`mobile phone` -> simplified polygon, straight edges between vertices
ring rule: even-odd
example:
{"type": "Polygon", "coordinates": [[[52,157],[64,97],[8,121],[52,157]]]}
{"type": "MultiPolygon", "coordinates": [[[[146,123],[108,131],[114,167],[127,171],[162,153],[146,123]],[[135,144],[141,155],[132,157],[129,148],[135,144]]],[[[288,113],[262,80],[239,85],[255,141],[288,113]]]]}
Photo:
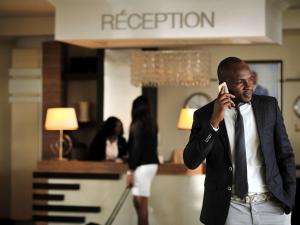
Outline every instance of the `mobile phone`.
{"type": "Polygon", "coordinates": [[[224,93],[229,93],[229,92],[226,82],[221,83],[218,87],[219,91],[220,94],[220,92],[224,86],[224,93]]]}

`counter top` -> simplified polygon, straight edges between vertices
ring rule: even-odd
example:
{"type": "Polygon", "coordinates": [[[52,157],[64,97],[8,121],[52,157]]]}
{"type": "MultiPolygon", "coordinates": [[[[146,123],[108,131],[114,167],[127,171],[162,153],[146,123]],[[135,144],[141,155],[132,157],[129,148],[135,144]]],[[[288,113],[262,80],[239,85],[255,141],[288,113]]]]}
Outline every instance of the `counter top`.
{"type": "MultiPolygon", "coordinates": [[[[66,160],[62,161],[56,160],[45,160],[43,161],[39,161],[37,167],[37,171],[42,172],[52,172],[75,173],[83,173],[87,174],[100,173],[104,173],[121,174],[126,173],[127,169],[128,169],[127,164],[122,163],[110,162],[94,162],[88,161],[66,160]]],[[[163,175],[185,175],[204,174],[204,167],[202,163],[198,168],[194,170],[190,170],[185,167],[185,165],[181,164],[168,163],[164,163],[159,165],[158,174],[163,175]]]]}

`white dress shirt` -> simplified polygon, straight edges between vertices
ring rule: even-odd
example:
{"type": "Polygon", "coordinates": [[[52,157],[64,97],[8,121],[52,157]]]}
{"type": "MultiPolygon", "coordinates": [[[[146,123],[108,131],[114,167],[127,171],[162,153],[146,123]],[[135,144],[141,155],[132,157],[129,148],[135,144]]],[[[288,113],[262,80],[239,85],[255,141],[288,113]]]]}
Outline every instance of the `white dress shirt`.
{"type": "Polygon", "coordinates": [[[110,142],[107,138],[106,143],[106,160],[116,160],[116,159],[118,156],[118,149],[117,140],[116,140],[112,142],[110,142]]]}
{"type": "MultiPolygon", "coordinates": [[[[256,123],[254,114],[252,106],[249,102],[240,106],[240,111],[243,118],[245,138],[247,165],[248,194],[267,192],[268,190],[265,180],[266,178],[265,171],[265,167],[262,156],[256,123]]],[[[236,111],[233,107],[232,109],[226,109],[225,111],[224,118],[229,140],[231,150],[233,166],[233,173],[235,170],[235,127],[236,115],[237,115],[236,111]]],[[[234,183],[233,185],[233,194],[234,192],[234,183]]]]}

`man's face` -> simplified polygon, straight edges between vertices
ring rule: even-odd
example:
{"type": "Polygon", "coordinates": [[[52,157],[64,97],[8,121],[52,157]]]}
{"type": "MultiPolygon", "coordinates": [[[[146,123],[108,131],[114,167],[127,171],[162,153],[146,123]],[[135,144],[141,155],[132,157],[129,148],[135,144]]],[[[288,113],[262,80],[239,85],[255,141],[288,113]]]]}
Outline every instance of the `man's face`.
{"type": "Polygon", "coordinates": [[[253,91],[254,82],[252,74],[247,64],[245,63],[239,63],[231,66],[230,72],[230,76],[226,80],[229,90],[229,92],[235,95],[237,103],[238,102],[250,102],[252,97],[253,91]]]}

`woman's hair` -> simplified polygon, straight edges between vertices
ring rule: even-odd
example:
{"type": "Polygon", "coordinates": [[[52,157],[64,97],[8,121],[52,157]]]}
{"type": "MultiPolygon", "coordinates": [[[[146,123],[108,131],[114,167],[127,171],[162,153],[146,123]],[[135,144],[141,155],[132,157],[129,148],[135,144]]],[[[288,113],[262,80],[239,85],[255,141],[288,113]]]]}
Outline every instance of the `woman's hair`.
{"type": "Polygon", "coordinates": [[[155,132],[157,128],[156,127],[156,123],[153,119],[151,112],[151,109],[150,104],[148,100],[145,96],[139,96],[133,101],[131,114],[132,118],[132,124],[136,122],[141,122],[146,130],[155,132]]]}
{"type": "MultiPolygon", "coordinates": [[[[116,128],[118,121],[122,126],[122,122],[117,118],[112,116],[113,117],[109,117],[106,121],[105,120],[102,128],[102,130],[106,138],[109,137],[116,135],[116,128]]],[[[123,125],[122,128],[121,133],[117,136],[122,136],[123,134],[123,125]]]]}

